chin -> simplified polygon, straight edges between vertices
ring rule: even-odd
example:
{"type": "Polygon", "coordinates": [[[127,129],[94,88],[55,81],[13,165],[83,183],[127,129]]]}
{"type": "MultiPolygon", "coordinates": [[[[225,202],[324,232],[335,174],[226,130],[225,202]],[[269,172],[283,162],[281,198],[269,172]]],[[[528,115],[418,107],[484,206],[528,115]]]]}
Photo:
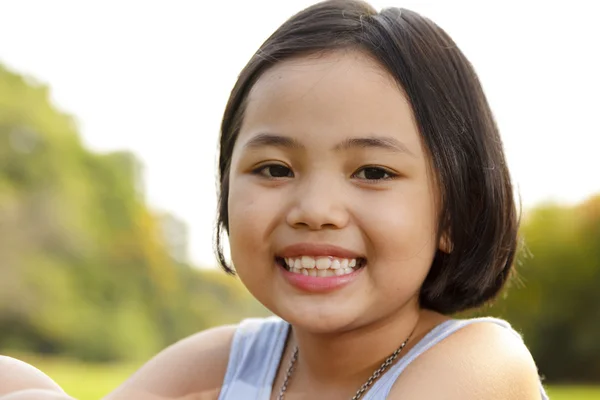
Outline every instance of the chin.
{"type": "MultiPolygon", "coordinates": [[[[364,318],[364,312],[360,312],[355,301],[347,307],[340,308],[338,303],[328,299],[319,299],[323,301],[313,301],[299,302],[292,304],[287,302],[271,309],[274,313],[298,329],[313,333],[324,334],[345,332],[356,328],[365,323],[364,318]]],[[[306,299],[309,300],[318,300],[316,299],[306,299]]]]}
{"type": "Polygon", "coordinates": [[[334,317],[322,316],[294,315],[289,318],[283,318],[296,328],[308,332],[315,334],[331,334],[345,332],[353,329],[355,321],[350,318],[346,318],[338,315],[334,317]]]}

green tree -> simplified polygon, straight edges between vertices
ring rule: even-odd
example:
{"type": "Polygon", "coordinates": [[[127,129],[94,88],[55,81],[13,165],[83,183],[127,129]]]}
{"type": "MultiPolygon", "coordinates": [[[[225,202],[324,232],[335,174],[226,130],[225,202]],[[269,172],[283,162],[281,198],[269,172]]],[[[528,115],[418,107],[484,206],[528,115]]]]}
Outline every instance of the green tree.
{"type": "Polygon", "coordinates": [[[160,228],[160,221],[145,203],[141,187],[141,168],[134,155],[126,152],[96,154],[82,147],[74,120],[54,107],[49,100],[49,92],[46,87],[0,67],[0,350],[8,349],[60,354],[88,360],[112,360],[146,358],[168,344],[194,332],[220,323],[234,322],[251,313],[265,313],[235,280],[216,278],[214,274],[177,263],[170,255],[160,228]]]}

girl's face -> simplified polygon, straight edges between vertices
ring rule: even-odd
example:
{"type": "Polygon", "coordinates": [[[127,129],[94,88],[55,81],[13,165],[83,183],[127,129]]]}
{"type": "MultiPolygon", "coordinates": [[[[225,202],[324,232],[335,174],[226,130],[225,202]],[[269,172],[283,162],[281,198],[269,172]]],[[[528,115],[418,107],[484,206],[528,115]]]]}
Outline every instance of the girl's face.
{"type": "Polygon", "coordinates": [[[293,59],[278,63],[260,78],[249,94],[244,121],[232,155],[229,200],[229,237],[233,264],[243,282],[254,296],[273,312],[294,325],[315,332],[331,332],[349,330],[391,317],[407,306],[416,308],[420,288],[428,272],[438,245],[435,240],[437,223],[436,196],[426,154],[408,101],[391,76],[368,56],[355,50],[293,59]]]}

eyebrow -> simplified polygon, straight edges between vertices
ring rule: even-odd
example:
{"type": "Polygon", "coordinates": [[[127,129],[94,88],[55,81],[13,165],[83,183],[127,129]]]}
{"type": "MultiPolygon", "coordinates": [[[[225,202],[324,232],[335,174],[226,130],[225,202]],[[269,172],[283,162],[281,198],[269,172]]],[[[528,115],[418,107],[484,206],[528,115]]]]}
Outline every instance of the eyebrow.
{"type": "Polygon", "coordinates": [[[278,135],[266,133],[261,133],[251,138],[244,146],[246,148],[255,148],[267,146],[296,149],[301,149],[305,147],[298,141],[296,139],[285,136],[278,135]]]}
{"type": "MultiPolygon", "coordinates": [[[[404,153],[416,158],[416,156],[403,142],[391,137],[385,137],[373,136],[371,137],[365,137],[349,138],[334,146],[333,150],[337,151],[358,148],[378,148],[400,153],[404,153]]],[[[303,149],[306,147],[296,139],[281,135],[266,133],[261,133],[251,138],[244,146],[246,148],[256,148],[266,146],[294,149],[303,149]]]]}
{"type": "Polygon", "coordinates": [[[378,148],[400,153],[404,153],[416,158],[416,156],[403,142],[391,137],[386,137],[372,136],[374,137],[356,138],[350,138],[346,139],[334,147],[335,150],[343,150],[355,148],[378,148]]]}

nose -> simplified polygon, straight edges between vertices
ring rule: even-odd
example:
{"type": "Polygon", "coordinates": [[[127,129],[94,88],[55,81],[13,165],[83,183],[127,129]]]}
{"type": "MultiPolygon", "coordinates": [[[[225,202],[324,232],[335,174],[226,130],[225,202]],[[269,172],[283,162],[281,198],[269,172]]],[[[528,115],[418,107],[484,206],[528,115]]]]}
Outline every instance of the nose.
{"type": "Polygon", "coordinates": [[[332,229],[340,229],[347,225],[349,220],[349,215],[344,194],[340,185],[335,184],[335,179],[333,179],[322,176],[309,179],[298,185],[294,191],[290,209],[287,215],[287,223],[294,228],[307,228],[311,230],[332,229]]]}

